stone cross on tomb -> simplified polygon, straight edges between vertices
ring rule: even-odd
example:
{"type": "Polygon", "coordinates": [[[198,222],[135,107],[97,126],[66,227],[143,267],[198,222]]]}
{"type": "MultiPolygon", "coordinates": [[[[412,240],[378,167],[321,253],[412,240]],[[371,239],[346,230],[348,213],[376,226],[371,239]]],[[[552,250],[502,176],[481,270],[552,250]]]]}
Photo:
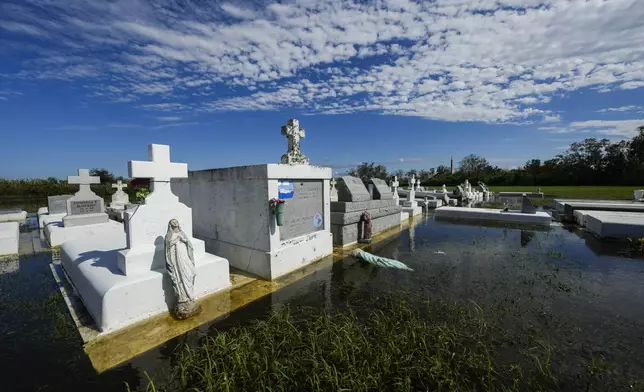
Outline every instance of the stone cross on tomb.
{"type": "Polygon", "coordinates": [[[288,164],[308,164],[309,160],[305,155],[301,153],[300,146],[300,139],[305,137],[305,130],[299,126],[299,121],[296,119],[289,119],[286,125],[282,126],[281,130],[281,134],[287,137],[288,143],[288,150],[286,154],[282,155],[281,159],[281,163],[288,164]]]}
{"type": "Polygon", "coordinates": [[[117,182],[116,184],[112,184],[112,188],[116,188],[117,190],[117,192],[123,192],[123,189],[128,187],[127,186],[126,184],[123,184],[122,180],[117,180],[117,182]]]}
{"type": "Polygon", "coordinates": [[[399,182],[397,176],[395,176],[394,179],[391,184],[392,192],[395,196],[399,194],[398,193],[397,190],[399,186],[399,182]]]}
{"type": "Polygon", "coordinates": [[[331,182],[330,183],[332,191],[334,189],[336,189],[336,182],[335,178],[332,178],[331,182]]]}
{"type": "Polygon", "coordinates": [[[408,193],[407,201],[415,201],[415,182],[416,184],[415,176],[412,176],[410,183],[410,189],[408,193]]]}
{"type": "Polygon", "coordinates": [[[172,192],[170,186],[170,180],[173,178],[188,178],[188,168],[186,163],[174,163],[170,161],[170,150],[168,145],[162,145],[152,144],[148,146],[148,157],[149,161],[129,161],[129,176],[132,178],[147,178],[151,179],[151,192],[145,200],[146,205],[153,203],[160,202],[177,201],[178,199],[172,192]]]}
{"type": "Polygon", "coordinates": [[[79,193],[93,193],[90,188],[90,184],[100,184],[100,177],[96,176],[90,176],[88,169],[78,169],[78,176],[68,176],[68,184],[79,184],[80,188],[79,193]]]}

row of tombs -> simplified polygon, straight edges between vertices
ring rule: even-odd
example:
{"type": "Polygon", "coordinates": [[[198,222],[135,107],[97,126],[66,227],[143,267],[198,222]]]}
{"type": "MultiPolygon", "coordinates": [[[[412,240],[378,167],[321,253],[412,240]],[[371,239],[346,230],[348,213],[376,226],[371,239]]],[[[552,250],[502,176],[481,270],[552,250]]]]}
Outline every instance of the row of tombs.
{"type": "Polygon", "coordinates": [[[148,149],[148,161],[130,161],[128,165],[129,178],[150,180],[150,192],[142,204],[130,204],[121,181],[113,186],[117,189],[109,206],[90,189],[90,185],[99,183],[101,179],[89,175],[89,170],[81,169],[77,176],[68,176],[68,182],[81,187],[75,195],[50,196],[48,206],[39,210],[39,221],[51,248],[60,247],[60,259],[63,271],[102,334],[109,333],[168,310],[180,319],[199,313],[197,299],[230,287],[230,266],[271,281],[333,253],[333,246],[344,246],[369,240],[371,235],[397,227],[408,217],[422,213],[415,200],[399,202],[398,195],[383,180],[373,179],[367,188],[359,178],[347,176],[332,181],[331,168],[310,165],[306,162],[271,164],[193,171],[188,171],[188,164],[170,162],[170,146],[151,144],[148,149]]]}

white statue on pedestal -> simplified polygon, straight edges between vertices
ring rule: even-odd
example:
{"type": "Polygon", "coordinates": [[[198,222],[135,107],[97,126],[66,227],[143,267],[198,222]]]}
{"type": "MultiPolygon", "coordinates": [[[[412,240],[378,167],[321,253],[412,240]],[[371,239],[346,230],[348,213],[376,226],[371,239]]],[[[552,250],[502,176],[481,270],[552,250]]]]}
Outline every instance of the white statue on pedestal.
{"type": "Polygon", "coordinates": [[[184,319],[192,316],[198,314],[201,310],[200,306],[194,301],[193,288],[196,275],[193,248],[189,238],[181,229],[177,219],[171,219],[168,224],[168,230],[165,237],[165,247],[166,269],[171,279],[177,303],[175,307],[175,314],[177,318],[184,319]]]}

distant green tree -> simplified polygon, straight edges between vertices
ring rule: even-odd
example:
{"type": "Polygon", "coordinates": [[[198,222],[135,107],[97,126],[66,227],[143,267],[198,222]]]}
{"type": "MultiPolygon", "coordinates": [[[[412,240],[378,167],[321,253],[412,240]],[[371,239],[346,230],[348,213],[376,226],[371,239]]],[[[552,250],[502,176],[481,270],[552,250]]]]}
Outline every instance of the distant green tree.
{"type": "Polygon", "coordinates": [[[470,154],[462,159],[459,163],[459,170],[465,174],[470,175],[478,176],[485,171],[491,167],[486,159],[474,154],[470,154]]]}
{"type": "Polygon", "coordinates": [[[114,183],[116,180],[115,176],[112,173],[105,169],[101,169],[95,168],[90,170],[90,175],[92,176],[96,176],[100,177],[101,184],[106,183],[114,183]]]}
{"type": "Polygon", "coordinates": [[[377,165],[373,162],[371,163],[363,162],[356,168],[349,170],[348,175],[360,178],[365,184],[372,178],[377,178],[387,180],[388,178],[386,167],[382,165],[377,165]]]}
{"type": "Polygon", "coordinates": [[[537,183],[537,179],[541,169],[541,160],[537,159],[532,159],[528,161],[527,161],[524,167],[524,169],[527,173],[531,175],[533,180],[533,184],[531,185],[536,185],[537,183]]]}

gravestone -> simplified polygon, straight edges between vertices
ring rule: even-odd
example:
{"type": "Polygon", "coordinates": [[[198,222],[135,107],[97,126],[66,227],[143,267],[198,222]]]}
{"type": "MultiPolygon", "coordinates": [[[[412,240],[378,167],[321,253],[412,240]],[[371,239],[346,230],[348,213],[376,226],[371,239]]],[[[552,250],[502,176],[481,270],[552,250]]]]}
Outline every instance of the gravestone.
{"type": "Polygon", "coordinates": [[[74,195],[58,195],[54,196],[48,196],[48,214],[53,215],[51,214],[56,214],[67,213],[67,200],[71,198],[74,195]]]}
{"type": "Polygon", "coordinates": [[[122,190],[128,186],[124,184],[123,185],[122,180],[118,180],[116,184],[112,184],[112,188],[116,188],[117,190],[112,196],[110,206],[111,208],[124,209],[127,204],[129,204],[129,195],[122,190]]]}
{"type": "Polygon", "coordinates": [[[330,182],[330,201],[338,201],[338,192],[336,186],[337,182],[336,182],[335,178],[332,178],[330,182]]]}
{"type": "Polygon", "coordinates": [[[184,224],[183,229],[188,237],[192,237],[192,214],[191,209],[179,201],[178,197],[172,192],[170,182],[172,178],[188,178],[187,164],[170,162],[170,149],[168,145],[149,144],[148,149],[148,161],[128,161],[129,177],[134,178],[150,178],[150,193],[146,198],[143,205],[126,210],[124,215],[127,249],[120,251],[118,257],[118,268],[126,275],[153,269],[163,268],[165,261],[163,253],[163,238],[167,230],[168,222],[172,219],[176,219],[184,224]]]}
{"type": "Polygon", "coordinates": [[[372,178],[370,181],[370,185],[373,185],[373,200],[393,200],[394,196],[386,182],[384,180],[376,178],[372,178]]]}
{"type": "Polygon", "coordinates": [[[522,194],[522,206],[521,211],[522,213],[531,214],[536,214],[537,211],[526,194],[522,194]]]}
{"type": "Polygon", "coordinates": [[[391,184],[392,191],[393,197],[394,202],[395,200],[395,205],[398,205],[400,197],[399,196],[398,192],[399,182],[396,175],[395,175],[394,180],[391,184]]]}
{"type": "Polygon", "coordinates": [[[80,190],[73,196],[67,200],[67,214],[63,219],[63,223],[64,227],[70,227],[88,225],[92,224],[107,223],[109,218],[105,211],[103,199],[95,194],[90,188],[90,184],[100,184],[100,177],[96,176],[89,176],[89,169],[78,169],[78,176],[68,176],[68,184],[79,184],[80,190]]]}
{"type": "Polygon", "coordinates": [[[343,176],[338,183],[338,201],[352,202],[365,201],[371,200],[371,198],[361,179],[355,177],[349,176],[343,176]]]}
{"type": "Polygon", "coordinates": [[[324,212],[323,181],[317,180],[298,180],[293,182],[293,197],[286,201],[284,225],[280,227],[280,240],[286,240],[318,231],[324,230],[324,212]]]}

